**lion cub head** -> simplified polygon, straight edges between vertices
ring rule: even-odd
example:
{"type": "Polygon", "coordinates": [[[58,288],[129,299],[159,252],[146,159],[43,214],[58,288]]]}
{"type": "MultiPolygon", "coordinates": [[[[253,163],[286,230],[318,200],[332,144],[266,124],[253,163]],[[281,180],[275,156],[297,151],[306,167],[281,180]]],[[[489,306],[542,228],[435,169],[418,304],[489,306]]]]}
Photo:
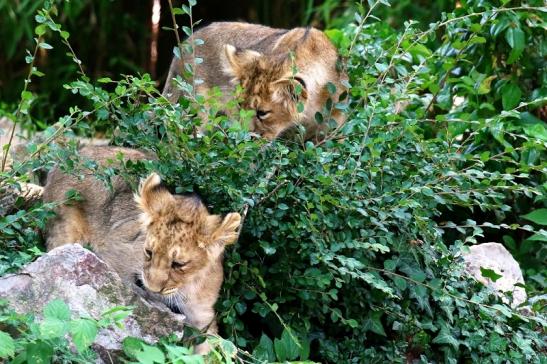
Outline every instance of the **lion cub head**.
{"type": "MultiPolygon", "coordinates": [[[[190,284],[199,277],[212,269],[216,272],[222,272],[221,256],[224,250],[225,245],[234,243],[237,239],[241,218],[238,213],[231,213],[223,217],[216,215],[209,214],[203,202],[196,196],[185,196],[173,195],[160,185],[161,181],[157,174],[151,174],[141,185],[135,199],[143,213],[142,217],[143,227],[146,234],[146,240],[144,244],[144,264],[142,278],[144,284],[150,291],[164,295],[170,295],[186,285],[190,284]]],[[[222,273],[219,274],[218,288],[222,280],[222,273]]],[[[212,292],[214,296],[218,292],[212,292]]]]}
{"type": "Polygon", "coordinates": [[[293,76],[291,59],[286,54],[277,56],[265,55],[252,50],[239,50],[231,45],[225,45],[224,72],[232,77],[233,84],[239,83],[243,88],[242,107],[255,111],[255,116],[252,121],[250,129],[267,139],[274,139],[287,129],[301,122],[302,114],[298,110],[298,103],[305,105],[308,97],[308,91],[304,79],[297,74],[293,76]]]}

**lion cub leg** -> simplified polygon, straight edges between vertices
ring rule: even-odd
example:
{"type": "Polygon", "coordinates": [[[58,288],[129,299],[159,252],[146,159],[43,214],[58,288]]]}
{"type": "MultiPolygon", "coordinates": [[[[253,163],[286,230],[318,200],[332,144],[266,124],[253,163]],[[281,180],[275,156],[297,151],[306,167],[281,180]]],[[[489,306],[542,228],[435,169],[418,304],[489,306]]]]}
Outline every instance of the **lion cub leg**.
{"type": "MultiPolygon", "coordinates": [[[[188,324],[206,334],[212,335],[217,334],[218,330],[214,309],[208,305],[201,305],[198,303],[187,302],[182,309],[186,317],[186,320],[188,324]]],[[[208,342],[204,340],[204,342],[194,347],[195,354],[204,355],[210,352],[211,348],[208,342]]]]}
{"type": "MultiPolygon", "coordinates": [[[[218,329],[215,317],[214,316],[214,312],[212,311],[210,316],[212,320],[208,320],[206,326],[195,326],[205,331],[206,334],[213,335],[218,333],[218,329]]],[[[211,349],[210,345],[207,340],[200,344],[195,346],[194,350],[196,354],[203,355],[207,355],[211,349]]],[[[208,316],[209,319],[209,315],[208,316]]]]}
{"type": "Polygon", "coordinates": [[[51,223],[48,232],[46,245],[48,251],[60,246],[67,244],[78,243],[83,245],[92,241],[90,231],[85,212],[79,206],[61,206],[56,210],[57,215],[51,223]]]}

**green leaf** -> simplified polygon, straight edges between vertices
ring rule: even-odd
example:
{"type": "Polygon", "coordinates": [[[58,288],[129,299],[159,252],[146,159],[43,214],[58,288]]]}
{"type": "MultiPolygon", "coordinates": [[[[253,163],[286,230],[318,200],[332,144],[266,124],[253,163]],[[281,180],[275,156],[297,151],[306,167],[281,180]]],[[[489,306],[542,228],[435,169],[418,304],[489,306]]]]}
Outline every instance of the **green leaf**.
{"type": "Polygon", "coordinates": [[[513,312],[510,307],[500,304],[496,304],[492,306],[496,311],[502,314],[508,318],[510,318],[513,316],[513,312]]]}
{"type": "Polygon", "coordinates": [[[43,49],[50,50],[48,49],[53,49],[53,48],[50,44],[43,42],[42,42],[38,44],[38,47],[43,49]]]}
{"type": "Polygon", "coordinates": [[[441,329],[438,335],[433,339],[433,343],[442,344],[446,344],[451,345],[455,349],[457,350],[459,346],[459,341],[455,338],[452,335],[449,328],[448,328],[445,323],[441,328],[441,329]]]}
{"type": "Polygon", "coordinates": [[[488,94],[491,90],[491,85],[492,81],[498,76],[493,75],[484,79],[480,84],[477,91],[479,95],[488,94]]]}
{"type": "Polygon", "coordinates": [[[366,331],[371,331],[379,335],[386,336],[383,326],[381,322],[381,317],[384,313],[381,311],[372,311],[364,322],[363,329],[366,331]]]}
{"type": "Polygon", "coordinates": [[[407,287],[407,282],[405,279],[396,276],[396,277],[393,278],[395,285],[401,290],[405,290],[407,287]]]}
{"type": "Polygon", "coordinates": [[[47,317],[41,322],[39,326],[40,333],[44,338],[49,339],[58,338],[64,336],[68,331],[68,322],[60,320],[56,318],[51,318],[47,317]]]}
{"type": "Polygon", "coordinates": [[[88,348],[91,345],[95,339],[98,331],[97,324],[95,321],[88,319],[78,319],[70,322],[70,333],[73,341],[75,345],[79,352],[81,352],[88,348]]]}
{"type": "Polygon", "coordinates": [[[410,270],[406,272],[409,274],[410,278],[420,283],[425,281],[426,277],[426,273],[420,270],[410,270]]]}
{"type": "Polygon", "coordinates": [[[488,342],[488,350],[492,352],[504,351],[506,349],[507,345],[507,340],[503,338],[498,334],[497,333],[493,333],[490,337],[489,341],[488,342]]]}
{"type": "Polygon", "coordinates": [[[526,239],[526,240],[533,241],[540,241],[547,242],[547,231],[542,229],[539,232],[526,239]]]}
{"type": "Polygon", "coordinates": [[[349,38],[345,33],[338,29],[328,29],[330,30],[325,30],[324,32],[331,41],[338,49],[344,50],[348,48],[351,42],[349,38]]]}
{"type": "Polygon", "coordinates": [[[256,359],[263,360],[269,362],[273,362],[276,358],[275,356],[273,342],[268,336],[263,333],[260,339],[259,343],[253,351],[253,357],[258,358],[256,359]]]}
{"type": "Polygon", "coordinates": [[[384,261],[384,269],[388,270],[389,271],[393,271],[396,269],[397,265],[397,261],[389,259],[384,261]]]}
{"type": "Polygon", "coordinates": [[[539,225],[546,226],[547,226],[547,208],[540,208],[520,217],[533,222],[539,225]]]}
{"type": "Polygon", "coordinates": [[[517,48],[524,49],[524,33],[520,28],[516,27],[509,27],[505,33],[505,38],[510,47],[514,49],[517,48]]]}
{"type": "Polygon", "coordinates": [[[476,37],[471,38],[469,42],[469,45],[476,44],[482,44],[486,43],[486,38],[480,36],[476,36],[476,37]]]}
{"type": "Polygon", "coordinates": [[[525,125],[523,128],[524,133],[530,137],[540,139],[544,141],[547,141],[547,128],[542,124],[537,124],[529,125],[525,125]]]}
{"type": "Polygon", "coordinates": [[[279,204],[278,204],[277,208],[281,210],[288,210],[289,208],[285,203],[281,203],[279,204]]]}
{"type": "Polygon", "coordinates": [[[50,344],[44,341],[38,340],[38,341],[27,344],[25,348],[26,354],[26,362],[29,364],[50,364],[54,353],[53,348],[50,344]]]}
{"type": "Polygon", "coordinates": [[[127,337],[123,340],[122,347],[124,352],[128,357],[133,359],[136,358],[137,353],[141,351],[142,349],[142,345],[146,343],[142,340],[137,338],[131,337],[127,337]]]}
{"type": "Polygon", "coordinates": [[[504,242],[506,247],[510,249],[508,250],[512,250],[516,249],[516,243],[514,239],[509,235],[504,235],[502,238],[504,242]]]}
{"type": "Polygon", "coordinates": [[[13,356],[15,352],[15,343],[11,336],[6,333],[2,331],[0,331],[0,358],[7,358],[13,356]]]}
{"type": "Polygon", "coordinates": [[[502,94],[502,103],[504,110],[510,110],[516,107],[519,103],[521,99],[522,92],[518,85],[512,82],[505,84],[501,90],[502,94]]]}
{"type": "Polygon", "coordinates": [[[519,58],[522,53],[524,49],[525,43],[525,37],[524,32],[519,28],[509,27],[505,33],[505,37],[507,42],[511,47],[512,49],[507,60],[507,64],[512,64],[519,58]]]}
{"type": "Polygon", "coordinates": [[[490,29],[490,33],[494,38],[496,37],[508,27],[510,23],[509,19],[506,17],[502,16],[497,19],[494,20],[492,25],[490,29]]]}
{"type": "Polygon", "coordinates": [[[22,100],[27,101],[33,99],[33,94],[29,91],[23,91],[22,90],[21,95],[22,100]]]}
{"type": "Polygon", "coordinates": [[[225,339],[221,339],[220,343],[220,347],[225,355],[226,356],[233,358],[237,357],[237,347],[230,341],[225,339]]]}
{"type": "Polygon", "coordinates": [[[203,364],[204,362],[203,356],[199,355],[192,354],[192,349],[180,346],[169,345],[165,345],[165,351],[167,352],[167,356],[171,363],[178,364],[178,363],[183,364],[203,364]]]}
{"type": "Polygon", "coordinates": [[[299,344],[300,343],[296,343],[287,329],[285,329],[282,334],[281,339],[274,339],[274,345],[275,351],[278,361],[295,360],[298,356],[300,351],[299,344]]]}
{"type": "Polygon", "coordinates": [[[45,34],[47,28],[45,24],[41,24],[37,26],[36,26],[35,30],[35,34],[39,36],[41,36],[45,34]]]}
{"type": "Polygon", "coordinates": [[[494,270],[486,268],[480,267],[481,274],[482,276],[490,279],[494,282],[496,282],[498,279],[504,277],[501,275],[497,274],[494,270]]]}
{"type": "MultiPolygon", "coordinates": [[[[307,361],[309,358],[311,347],[311,341],[307,338],[303,338],[305,339],[301,339],[301,348],[299,356],[300,356],[300,360],[305,361],[307,361]]],[[[356,328],[357,326],[353,327],[356,328]]],[[[347,320],[350,321],[352,320],[347,320]]]]}
{"type": "Polygon", "coordinates": [[[331,93],[331,95],[335,94],[336,91],[336,87],[332,82],[328,82],[327,85],[327,89],[330,95],[331,93]]]}
{"type": "Polygon", "coordinates": [[[174,55],[177,59],[181,59],[181,55],[180,48],[177,46],[176,45],[173,49],[173,53],[174,55]]]}
{"type": "Polygon", "coordinates": [[[54,318],[63,321],[69,321],[71,316],[70,311],[68,307],[62,300],[57,299],[49,302],[44,308],[43,313],[45,318],[54,318]]]}
{"type": "Polygon", "coordinates": [[[165,363],[165,356],[162,351],[158,348],[150,345],[142,344],[142,350],[135,355],[136,359],[142,364],[165,363]]]}

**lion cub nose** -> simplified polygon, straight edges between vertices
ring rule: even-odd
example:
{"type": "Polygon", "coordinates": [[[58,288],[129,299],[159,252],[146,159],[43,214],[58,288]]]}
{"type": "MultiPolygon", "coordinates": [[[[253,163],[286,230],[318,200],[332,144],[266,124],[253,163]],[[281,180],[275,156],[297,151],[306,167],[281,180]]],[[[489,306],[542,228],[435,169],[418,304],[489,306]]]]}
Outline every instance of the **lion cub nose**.
{"type": "Polygon", "coordinates": [[[145,284],[144,284],[147,290],[153,293],[163,294],[163,292],[165,289],[165,284],[160,283],[148,280],[144,281],[145,284]]]}

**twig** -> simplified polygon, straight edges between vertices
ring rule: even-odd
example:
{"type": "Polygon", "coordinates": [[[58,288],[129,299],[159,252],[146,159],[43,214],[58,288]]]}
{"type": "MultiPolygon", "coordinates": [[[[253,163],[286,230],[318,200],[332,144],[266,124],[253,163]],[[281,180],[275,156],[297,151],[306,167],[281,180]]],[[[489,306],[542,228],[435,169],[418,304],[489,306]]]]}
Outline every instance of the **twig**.
{"type": "MultiPolygon", "coordinates": [[[[180,37],[178,33],[178,25],[176,22],[173,5],[172,4],[172,0],[168,0],[169,8],[170,8],[170,12],[173,24],[173,30],[175,34],[177,45],[179,48],[180,55],[182,60],[183,49],[180,37]]],[[[180,70],[183,71],[183,69],[180,70]]]]}
{"type": "MultiPolygon", "coordinates": [[[[384,274],[396,276],[418,285],[420,285],[429,289],[434,292],[444,294],[454,299],[462,301],[468,303],[487,308],[500,312],[501,311],[499,308],[486,304],[481,303],[465,298],[455,295],[443,289],[434,287],[428,284],[421,282],[400,274],[383,269],[368,266],[365,268],[369,269],[384,273],[384,274]]],[[[529,319],[517,313],[512,309],[511,310],[513,315],[525,321],[529,319]]]]}
{"type": "Polygon", "coordinates": [[[249,206],[249,204],[247,203],[243,206],[241,214],[241,219],[237,234],[239,239],[240,233],[241,235],[242,228],[248,212],[249,206]]]}
{"type": "MultiPolygon", "coordinates": [[[[12,127],[10,132],[10,136],[7,144],[7,148],[5,148],[4,153],[2,160],[1,171],[4,172],[7,160],[7,157],[12,144],[15,133],[17,121],[20,114],[23,103],[23,100],[21,100],[14,114],[14,118],[12,127]]],[[[40,36],[37,40],[33,55],[32,60],[29,66],[29,71],[27,76],[24,82],[24,87],[21,93],[21,95],[27,91],[28,85],[32,76],[35,61],[38,49],[39,49],[39,45],[42,41],[44,39],[40,36]]]]}
{"type": "Polygon", "coordinates": [[[288,183],[288,181],[284,180],[286,181],[283,181],[279,184],[271,191],[265,196],[258,201],[255,206],[259,205],[260,204],[269,198],[276,193],[279,189],[280,188],[288,183]]]}
{"type": "Polygon", "coordinates": [[[348,49],[348,54],[350,54],[359,36],[361,31],[369,17],[370,17],[371,13],[380,2],[381,1],[376,1],[370,8],[364,18],[362,19],[357,28],[356,33],[348,49]]]}

